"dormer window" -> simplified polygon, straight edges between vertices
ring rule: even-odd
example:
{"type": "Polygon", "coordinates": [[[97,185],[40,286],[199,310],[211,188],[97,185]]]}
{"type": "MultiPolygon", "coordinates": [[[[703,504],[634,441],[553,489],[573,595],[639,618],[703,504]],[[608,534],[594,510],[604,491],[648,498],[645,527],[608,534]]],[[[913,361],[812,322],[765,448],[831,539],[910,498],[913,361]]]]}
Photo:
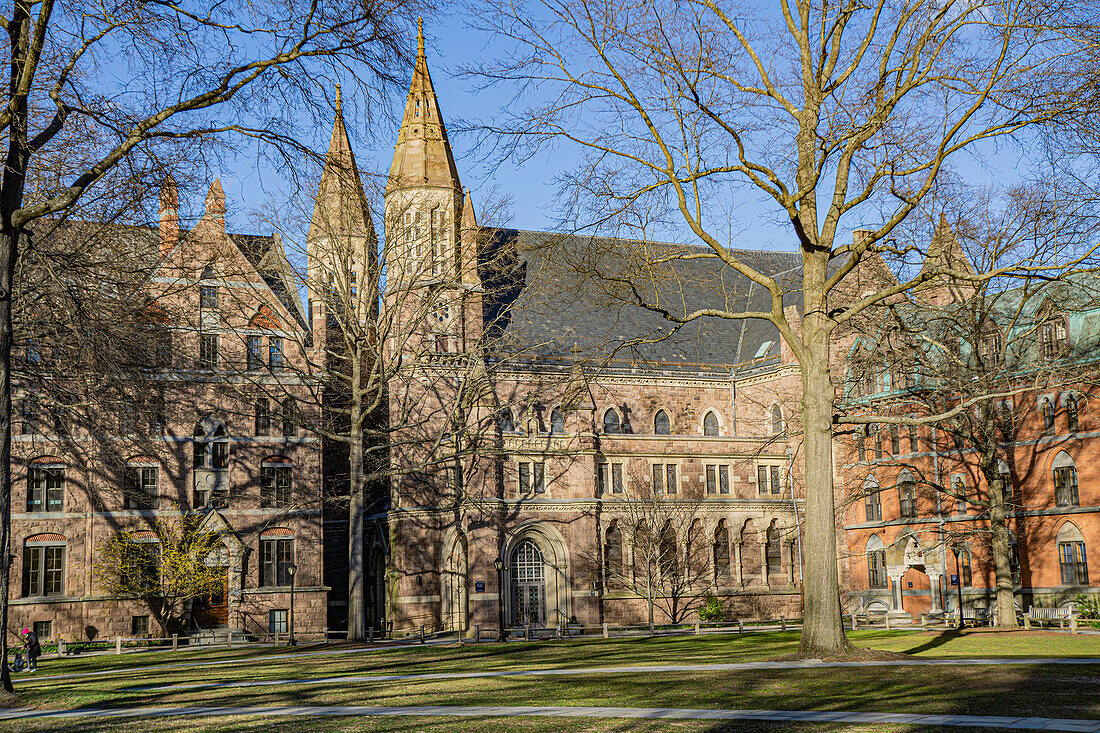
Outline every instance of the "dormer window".
{"type": "Polygon", "coordinates": [[[1065,353],[1067,345],[1067,330],[1065,320],[1060,317],[1056,317],[1040,327],[1040,342],[1042,357],[1046,359],[1055,359],[1060,357],[1065,353]]]}

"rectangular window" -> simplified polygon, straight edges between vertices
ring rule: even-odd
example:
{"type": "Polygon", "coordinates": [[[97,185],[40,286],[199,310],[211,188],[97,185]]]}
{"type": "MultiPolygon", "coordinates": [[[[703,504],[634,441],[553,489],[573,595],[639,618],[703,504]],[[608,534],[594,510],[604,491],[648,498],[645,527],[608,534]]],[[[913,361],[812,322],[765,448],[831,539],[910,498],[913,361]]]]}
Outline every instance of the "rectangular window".
{"type": "Polygon", "coordinates": [[[285,609],[273,609],[269,611],[269,633],[273,635],[276,634],[288,634],[288,611],[285,609]]]}
{"type": "Polygon", "coordinates": [[[900,433],[898,425],[890,425],[890,435],[891,455],[899,455],[901,451],[900,442],[900,433]]]}
{"type": "Polygon", "coordinates": [[[520,462],[518,465],[518,470],[519,492],[522,494],[530,493],[531,489],[531,464],[528,462],[520,462]]]}
{"type": "Polygon", "coordinates": [[[211,334],[202,334],[200,342],[199,369],[216,369],[218,365],[218,336],[211,334]]]}
{"type": "Polygon", "coordinates": [[[1084,543],[1078,542],[1065,542],[1058,545],[1062,580],[1062,585],[1088,585],[1088,574],[1086,553],[1084,543]]]}
{"type": "Polygon", "coordinates": [[[205,285],[200,287],[200,308],[207,310],[213,310],[218,308],[218,286],[205,285]]]}
{"type": "Polygon", "coordinates": [[[267,398],[261,398],[256,401],[255,408],[255,435],[261,437],[266,437],[270,435],[271,429],[271,416],[270,403],[267,398]]]}
{"type": "Polygon", "coordinates": [[[677,466],[674,464],[666,464],[666,489],[669,494],[674,494],[678,493],[677,466]]]}
{"type": "Polygon", "coordinates": [[[961,478],[956,477],[952,479],[952,491],[955,496],[957,503],[957,515],[964,516],[968,514],[968,502],[966,498],[965,485],[961,478]]]}
{"type": "Polygon", "coordinates": [[[539,494],[545,493],[545,464],[542,462],[532,462],[532,471],[533,487],[534,493],[539,494]]]}
{"type": "Polygon", "coordinates": [[[20,401],[21,424],[21,431],[23,435],[41,435],[40,410],[38,399],[32,396],[26,396],[20,401]]]}
{"type": "Polygon", "coordinates": [[[664,466],[661,464],[655,464],[652,466],[653,482],[653,489],[654,493],[662,493],[664,490],[664,466]]]}
{"type": "Polygon", "coordinates": [[[63,544],[54,546],[34,546],[26,547],[24,553],[24,578],[23,583],[25,596],[53,596],[62,594],[64,549],[63,544]]]}
{"type": "Polygon", "coordinates": [[[653,488],[655,493],[667,492],[669,494],[675,494],[678,492],[677,469],[676,464],[653,464],[652,468],[653,478],[653,488]]]}
{"type": "Polygon", "coordinates": [[[247,369],[252,370],[260,369],[262,366],[261,338],[258,336],[249,336],[247,339],[247,369]]]}
{"type": "Polygon", "coordinates": [[[125,492],[124,500],[126,509],[150,509],[155,507],[155,502],[158,492],[158,471],[156,467],[148,466],[127,466],[124,472],[125,492]]]}
{"type": "Polygon", "coordinates": [[[882,517],[880,491],[877,486],[867,490],[870,492],[865,495],[865,521],[870,522],[876,522],[881,521],[882,517]]]}
{"type": "Polygon", "coordinates": [[[134,637],[146,637],[150,635],[149,630],[149,623],[150,617],[147,615],[137,615],[131,617],[131,635],[134,637]]]}
{"type": "Polygon", "coordinates": [[[291,505],[291,467],[283,465],[262,465],[261,470],[261,508],[283,508],[291,505]]]}
{"type": "Polygon", "coordinates": [[[721,465],[718,467],[719,481],[719,493],[725,495],[730,494],[730,485],[729,466],[725,465],[721,465]]]}
{"type": "Polygon", "coordinates": [[[773,465],[770,468],[770,473],[771,483],[770,488],[772,494],[780,494],[782,489],[781,472],[781,466],[773,465]]]}
{"type": "Polygon", "coordinates": [[[40,642],[51,639],[53,638],[52,629],[52,621],[48,620],[42,620],[33,622],[34,632],[40,642]]]}
{"type": "Polygon", "coordinates": [[[277,338],[272,338],[269,342],[269,365],[272,370],[279,370],[283,368],[283,351],[282,340],[277,338]]]}
{"type": "Polygon", "coordinates": [[[869,588],[875,589],[887,587],[886,579],[885,550],[878,550],[867,553],[868,567],[868,574],[869,588]]]}
{"type": "Polygon", "coordinates": [[[229,443],[224,441],[220,441],[211,444],[212,451],[211,460],[211,467],[217,469],[223,469],[228,467],[229,451],[229,443]]]}
{"type": "Polygon", "coordinates": [[[916,426],[910,424],[907,429],[909,448],[910,453],[915,453],[919,451],[916,426]]]}
{"type": "Polygon", "coordinates": [[[866,461],[866,439],[865,428],[857,427],[854,432],[856,443],[857,459],[860,463],[866,461]]]}
{"type": "Polygon", "coordinates": [[[763,494],[768,493],[768,466],[758,466],[758,493],[763,494]]]}
{"type": "Polygon", "coordinates": [[[282,404],[282,431],[284,437],[293,437],[297,436],[300,417],[296,402],[293,398],[289,398],[282,404]]]}
{"type": "Polygon", "coordinates": [[[161,333],[156,337],[155,367],[164,369],[172,367],[172,335],[169,333],[161,333]]]}
{"type": "Polygon", "coordinates": [[[33,466],[28,473],[28,491],[27,512],[63,512],[64,496],[64,466],[33,466]]]}
{"type": "Polygon", "coordinates": [[[261,587],[287,586],[290,582],[287,567],[293,560],[293,539],[265,539],[260,541],[260,570],[261,574],[260,583],[261,587]]]}
{"type": "Polygon", "coordinates": [[[916,516],[916,509],[915,488],[913,484],[909,482],[904,482],[899,487],[899,513],[902,518],[911,518],[916,516]]]}
{"type": "Polygon", "coordinates": [[[602,496],[608,493],[621,494],[623,491],[623,476],[621,463],[600,463],[598,466],[598,488],[602,496]]]}
{"type": "Polygon", "coordinates": [[[706,485],[706,494],[717,494],[717,467],[714,465],[706,465],[705,469],[706,485]]]}
{"type": "Polygon", "coordinates": [[[1064,466],[1054,469],[1055,497],[1057,506],[1077,506],[1079,502],[1076,468],[1072,466],[1064,466]]]}

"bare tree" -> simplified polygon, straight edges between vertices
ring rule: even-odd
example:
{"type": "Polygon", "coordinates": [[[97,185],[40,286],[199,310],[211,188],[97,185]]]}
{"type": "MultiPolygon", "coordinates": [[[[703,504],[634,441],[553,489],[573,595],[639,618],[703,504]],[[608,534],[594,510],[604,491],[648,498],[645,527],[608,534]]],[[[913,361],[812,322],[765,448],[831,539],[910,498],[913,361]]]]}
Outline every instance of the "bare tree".
{"type": "MultiPolygon", "coordinates": [[[[655,486],[655,479],[635,472],[625,477],[607,477],[608,484],[603,505],[604,543],[596,558],[602,557],[602,576],[608,590],[625,589],[638,595],[646,601],[648,623],[652,632],[655,621],[654,612],[659,608],[670,623],[680,623],[695,609],[712,584],[708,558],[710,545],[703,533],[700,512],[702,496],[696,489],[683,486],[678,493],[669,493],[661,488],[665,484],[663,476],[659,476],[660,484],[655,486]]],[[[654,470],[664,471],[665,466],[655,466],[654,470]]]]}
{"type": "MultiPolygon", "coordinates": [[[[5,169],[0,185],[0,420],[0,547],[10,545],[10,441],[12,320],[18,255],[35,220],[61,214],[125,167],[144,170],[186,146],[193,155],[203,141],[217,141],[230,131],[269,140],[287,140],[294,113],[308,106],[317,79],[353,68],[360,83],[369,89],[389,80],[391,67],[402,60],[400,34],[408,26],[413,3],[400,2],[332,2],[277,3],[229,3],[196,12],[174,5],[159,4],[90,6],[84,3],[15,2],[5,17],[9,78],[0,125],[8,134],[5,169]],[[62,175],[50,175],[48,168],[60,156],[70,156],[62,175]],[[119,63],[125,65],[128,89],[113,88],[119,63]]],[[[7,564],[0,564],[0,625],[6,625],[9,576],[7,564]]],[[[12,690],[6,667],[0,673],[4,689],[12,690]]],[[[6,636],[0,642],[0,659],[6,650],[6,636]]]]}
{"type": "MultiPolygon", "coordinates": [[[[939,472],[920,460],[896,457],[898,450],[886,449],[892,463],[905,466],[915,486],[938,495],[947,506],[975,515],[972,521],[951,524],[940,541],[946,546],[975,538],[987,549],[994,568],[998,626],[1016,627],[1013,593],[1015,569],[1009,515],[1017,506],[1012,484],[1025,484],[1038,471],[1039,450],[1018,450],[1015,445],[1054,415],[1052,404],[1045,416],[1038,396],[1051,391],[1068,391],[1066,406],[1075,433],[1080,399],[1094,388],[1096,375],[1089,356],[1097,345],[1082,332],[1072,344],[1066,337],[1066,316],[1096,308],[1098,291],[1090,273],[1051,282],[1046,273],[970,281],[933,278],[907,298],[879,307],[878,330],[868,329],[852,361],[842,410],[880,416],[874,440],[876,457],[881,457],[883,444],[900,445],[899,429],[933,428],[928,446],[943,457],[939,472]]],[[[1008,258],[1052,265],[1059,249],[1078,251],[1093,229],[1081,206],[1073,212],[1058,210],[1041,191],[1020,188],[1003,204],[978,194],[970,211],[952,227],[942,215],[931,236],[934,257],[953,269],[987,271],[1008,258]]]]}
{"type": "MultiPolygon", "coordinates": [[[[704,318],[763,319],[773,324],[800,362],[806,486],[805,622],[799,651],[806,657],[847,652],[839,597],[832,459],[834,391],[830,359],[835,333],[867,309],[950,269],[940,266],[916,277],[862,287],[857,276],[887,255],[900,255],[892,233],[933,190],[953,159],[982,141],[1027,134],[1029,128],[1081,109],[1092,96],[1090,84],[1064,72],[1078,37],[1060,32],[1061,2],[988,2],[824,3],[783,0],[770,12],[708,0],[611,3],[582,0],[500,1],[478,15],[508,49],[505,59],[482,70],[488,79],[513,81],[541,102],[508,110],[514,115],[491,128],[506,139],[536,147],[567,142],[580,148],[582,161],[568,180],[567,219],[576,227],[622,227],[627,212],[657,204],[678,217],[693,244],[669,251],[640,247],[631,266],[603,272],[606,279],[622,284],[625,298],[661,313],[673,326],[704,318]],[[789,243],[800,253],[800,268],[782,275],[759,268],[727,241],[717,201],[760,194],[789,227],[789,243]],[[768,293],[770,302],[757,309],[735,311],[718,302],[696,304],[631,285],[656,279],[682,261],[709,258],[768,293]],[[878,222],[853,244],[838,238],[856,216],[878,222]],[[801,299],[802,321],[786,305],[792,295],[801,299]]],[[[988,273],[952,273],[975,282],[1013,268],[1006,262],[988,273]]]]}

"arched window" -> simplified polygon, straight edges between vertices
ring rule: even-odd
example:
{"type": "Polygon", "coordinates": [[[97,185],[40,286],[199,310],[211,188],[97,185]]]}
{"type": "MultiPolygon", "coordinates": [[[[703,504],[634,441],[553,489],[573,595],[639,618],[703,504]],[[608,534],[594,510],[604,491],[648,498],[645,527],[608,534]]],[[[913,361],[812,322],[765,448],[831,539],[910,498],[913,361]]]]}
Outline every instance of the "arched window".
{"type": "Polygon", "coordinates": [[[1055,410],[1049,398],[1043,397],[1040,406],[1043,418],[1045,430],[1051,430],[1054,428],[1055,416],[1055,410]]]}
{"type": "Polygon", "coordinates": [[[958,556],[958,568],[962,587],[972,587],[972,577],[971,554],[969,549],[963,549],[958,556]]]}
{"type": "Polygon", "coordinates": [[[513,414],[509,408],[503,408],[500,413],[498,420],[501,431],[505,433],[514,433],[516,430],[513,414]]]}
{"type": "Polygon", "coordinates": [[[771,433],[774,435],[780,435],[784,432],[783,417],[782,411],[780,405],[774,405],[771,409],[770,413],[771,421],[771,433]]]}
{"type": "Polygon", "coordinates": [[[661,409],[656,414],[654,418],[654,435],[670,435],[670,419],[668,414],[665,410],[661,409]]]}
{"type": "Polygon", "coordinates": [[[1052,464],[1056,506],[1079,506],[1077,471],[1074,462],[1067,452],[1063,451],[1058,453],[1052,464]]]}
{"type": "Polygon", "coordinates": [[[622,534],[617,523],[613,521],[608,528],[605,534],[604,559],[605,567],[605,584],[607,588],[621,588],[623,583],[623,561],[622,534]]]}
{"type": "Polygon", "coordinates": [[[66,539],[63,535],[55,533],[40,533],[26,538],[24,542],[23,555],[23,572],[22,595],[27,597],[64,595],[64,575],[66,539]]]}
{"type": "Polygon", "coordinates": [[[881,490],[877,481],[873,477],[868,476],[863,485],[863,490],[865,502],[865,521],[870,522],[877,522],[882,520],[881,497],[881,490]]]}
{"type": "Polygon", "coordinates": [[[1072,394],[1067,396],[1066,403],[1067,427],[1069,432],[1073,433],[1079,431],[1079,422],[1080,400],[1072,394]]]}
{"type": "Polygon", "coordinates": [[[704,418],[703,425],[703,432],[704,436],[710,437],[719,436],[719,422],[715,412],[708,412],[704,418]]]}
{"type": "Polygon", "coordinates": [[[1085,541],[1078,527],[1073,522],[1066,522],[1059,531],[1057,537],[1057,546],[1059,563],[1061,571],[1061,581],[1063,585],[1087,586],[1089,582],[1088,578],[1087,555],[1085,541]]]}
{"type": "Polygon", "coordinates": [[[767,571],[769,575],[781,573],[782,569],[781,538],[781,534],[774,519],[772,523],[768,528],[766,539],[766,551],[767,571]]]}
{"type": "Polygon", "coordinates": [[[606,410],[603,419],[603,432],[606,434],[617,434],[621,432],[621,422],[620,417],[615,408],[611,407],[606,410]]]}
{"type": "Polygon", "coordinates": [[[565,433],[564,414],[558,406],[552,409],[550,416],[550,433],[565,433]]]}
{"type": "Polygon", "coordinates": [[[719,523],[714,536],[714,564],[716,580],[730,577],[730,551],[729,532],[723,519],[719,523]]]}
{"type": "Polygon", "coordinates": [[[866,553],[868,572],[868,587],[872,589],[887,588],[887,579],[885,551],[881,538],[877,535],[871,535],[866,546],[866,553]]]}
{"type": "Polygon", "coordinates": [[[666,582],[670,582],[677,578],[679,570],[677,552],[678,545],[675,531],[671,525],[666,525],[661,535],[659,545],[659,564],[661,575],[666,582]]]}
{"type": "Polygon", "coordinates": [[[916,483],[911,473],[907,470],[903,470],[898,477],[899,505],[899,515],[904,518],[908,518],[915,517],[917,512],[916,499],[916,483]]]}
{"type": "Polygon", "coordinates": [[[741,531],[740,537],[743,548],[741,555],[742,576],[747,584],[751,584],[753,577],[757,578],[761,575],[762,563],[759,551],[749,551],[749,548],[759,547],[760,539],[752,519],[746,519],[741,531]]]}

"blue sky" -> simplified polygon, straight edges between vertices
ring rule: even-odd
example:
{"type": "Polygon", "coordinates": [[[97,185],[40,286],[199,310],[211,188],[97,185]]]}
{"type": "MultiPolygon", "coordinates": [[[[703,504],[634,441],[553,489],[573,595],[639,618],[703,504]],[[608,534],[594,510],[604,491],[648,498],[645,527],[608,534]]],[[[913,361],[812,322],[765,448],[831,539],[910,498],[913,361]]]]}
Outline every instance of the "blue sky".
{"type": "MultiPolygon", "coordinates": [[[[555,176],[571,164],[570,150],[560,149],[519,162],[510,161],[492,169],[482,161],[483,150],[476,149],[477,135],[463,130],[487,121],[510,100],[507,90],[496,88],[474,90],[475,82],[459,75],[460,70],[497,51],[489,36],[466,27],[459,17],[425,22],[428,60],[439,101],[447,125],[463,184],[471,189],[478,208],[487,197],[504,191],[512,195],[510,225],[522,229],[545,230],[555,228],[555,176]]],[[[230,226],[239,232],[270,228],[250,222],[250,213],[285,195],[285,175],[262,166],[254,149],[240,153],[233,171],[213,171],[220,176],[229,200],[230,226]]],[[[388,170],[404,100],[404,89],[396,91],[384,115],[376,111],[369,120],[364,119],[355,100],[345,100],[348,131],[361,168],[384,176],[388,170]]],[[[734,202],[735,221],[726,229],[737,245],[754,249],[791,249],[789,226],[776,219],[774,205],[743,187],[744,199],[734,202]]],[[[987,145],[968,158],[957,161],[960,172],[972,181],[1009,183],[1020,178],[1020,169],[1031,165],[1016,145],[1002,142],[999,146],[987,145]]],[[[317,126],[310,144],[323,152],[331,129],[331,120],[317,126]]],[[[849,226],[868,223],[851,220],[849,226]]],[[[201,200],[190,202],[192,207],[201,205],[201,200]]]]}

